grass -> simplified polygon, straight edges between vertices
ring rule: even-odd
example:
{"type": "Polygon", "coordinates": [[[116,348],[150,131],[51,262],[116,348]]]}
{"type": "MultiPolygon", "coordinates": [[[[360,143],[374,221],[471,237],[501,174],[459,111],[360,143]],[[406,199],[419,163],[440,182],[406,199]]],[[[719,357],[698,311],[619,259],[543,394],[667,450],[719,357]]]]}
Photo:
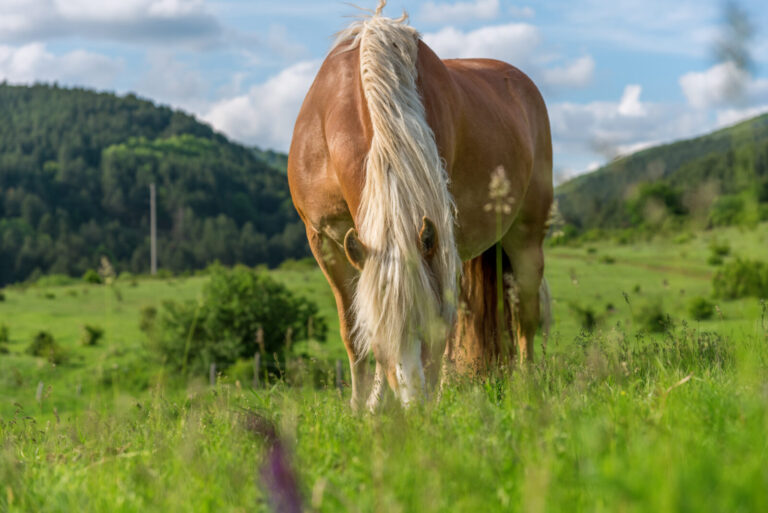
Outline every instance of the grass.
{"type": "MultiPolygon", "coordinates": [[[[263,478],[269,441],[246,428],[253,411],[275,425],[288,451],[308,511],[768,511],[768,321],[757,298],[715,303],[720,311],[711,320],[694,321],[687,310],[692,297],[710,297],[713,268],[706,263],[712,237],[730,241],[731,258],[762,255],[757,249],[768,244],[768,224],[751,231],[723,230],[693,236],[680,243],[664,240],[622,246],[603,241],[591,242],[588,248],[567,247],[548,250],[547,275],[554,297],[555,326],[545,358],[537,347],[537,364],[525,371],[501,372],[485,381],[457,383],[446,388],[441,401],[403,411],[389,400],[379,416],[355,415],[333,387],[289,386],[279,381],[257,390],[223,377],[211,388],[203,375],[184,382],[169,374],[146,348],[138,325],[140,308],[170,298],[196,298],[205,277],[119,284],[121,302],[107,287],[82,284],[5,289],[6,300],[0,303],[0,323],[10,326],[10,354],[0,354],[0,511],[269,511],[270,489],[263,478]],[[58,367],[24,353],[35,332],[49,330],[71,357],[58,367]],[[637,311],[658,300],[675,325],[665,333],[647,333],[637,319],[637,311]],[[100,326],[106,331],[99,345],[84,347],[79,341],[83,324],[100,326]],[[573,304],[596,311],[597,325],[591,333],[582,332],[573,304]],[[45,384],[39,401],[35,398],[40,380],[45,384]]],[[[296,348],[317,356],[317,366],[344,356],[332,296],[319,271],[273,270],[273,276],[317,301],[330,323],[329,342],[296,348]]]]}

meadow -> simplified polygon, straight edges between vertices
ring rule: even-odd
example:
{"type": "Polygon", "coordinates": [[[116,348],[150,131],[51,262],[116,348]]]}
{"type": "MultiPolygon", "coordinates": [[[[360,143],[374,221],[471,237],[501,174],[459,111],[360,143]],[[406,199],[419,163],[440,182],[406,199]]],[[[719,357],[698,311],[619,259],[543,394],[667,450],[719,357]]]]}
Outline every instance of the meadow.
{"type": "Polygon", "coordinates": [[[379,415],[353,414],[348,405],[349,390],[334,387],[333,364],[344,358],[333,297],[319,270],[297,264],[268,272],[272,277],[316,301],[329,324],[329,340],[297,343],[292,352],[309,366],[327,376],[323,386],[288,374],[252,389],[247,375],[222,372],[213,387],[206,376],[178,376],[153,354],[139,325],[141,307],[157,306],[165,299],[198,298],[206,276],[118,279],[114,287],[50,278],[35,285],[7,287],[0,305],[0,323],[9,326],[8,354],[0,354],[0,511],[271,511],[276,489],[268,480],[271,439],[254,424],[274,425],[295,472],[306,511],[768,511],[768,314],[765,303],[754,297],[730,301],[712,300],[712,246],[729,246],[721,260],[743,257],[764,258],[768,240],[768,222],[751,229],[727,228],[624,243],[603,239],[547,249],[546,274],[552,291],[555,323],[546,349],[537,338],[536,363],[528,369],[501,369],[489,379],[461,381],[446,387],[441,399],[404,411],[390,400],[379,415]],[[35,332],[48,330],[67,353],[58,366],[24,353],[35,332]],[[716,306],[710,319],[694,320],[689,307],[695,298],[706,298],[716,306]],[[84,324],[100,325],[106,335],[95,347],[80,344],[84,324]]]}

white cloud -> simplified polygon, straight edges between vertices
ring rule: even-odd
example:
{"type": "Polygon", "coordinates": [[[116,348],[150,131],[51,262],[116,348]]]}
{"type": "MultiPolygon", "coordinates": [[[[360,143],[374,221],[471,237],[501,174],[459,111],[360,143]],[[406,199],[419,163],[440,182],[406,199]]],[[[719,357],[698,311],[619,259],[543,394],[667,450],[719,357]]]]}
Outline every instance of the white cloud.
{"type": "Polygon", "coordinates": [[[544,67],[553,57],[540,49],[541,37],[537,27],[527,23],[511,23],[509,24],[488,26],[465,32],[452,27],[446,27],[435,33],[428,33],[423,36],[424,41],[442,58],[493,58],[510,63],[523,70],[540,86],[548,91],[583,87],[590,84],[594,75],[595,65],[594,59],[588,55],[577,58],[559,67],[549,68],[544,67]]]}
{"type": "Polygon", "coordinates": [[[595,66],[595,62],[591,56],[584,56],[576,59],[567,65],[563,67],[548,69],[543,71],[543,80],[545,84],[555,87],[583,87],[591,83],[594,74],[595,66]]]}
{"type": "Polygon", "coordinates": [[[209,85],[198,70],[191,68],[181,61],[170,51],[150,51],[147,56],[148,69],[139,79],[135,86],[137,92],[154,100],[193,112],[204,112],[210,104],[204,99],[209,85]]]}
{"type": "Polygon", "coordinates": [[[442,58],[463,58],[476,57],[493,58],[517,64],[522,61],[528,61],[540,42],[539,33],[535,26],[525,23],[512,23],[510,24],[490,26],[467,32],[463,32],[452,27],[447,27],[435,33],[424,34],[423,40],[442,58]]]}
{"type": "Polygon", "coordinates": [[[203,0],[3,0],[0,4],[0,40],[15,42],[37,41],[66,36],[91,37],[114,40],[191,41],[209,43],[220,34],[221,28],[217,20],[207,9],[203,0]]]}
{"type": "Polygon", "coordinates": [[[514,6],[510,6],[507,11],[511,16],[519,18],[523,18],[527,19],[535,17],[535,10],[528,6],[520,7],[514,6]]]}
{"type": "Polygon", "coordinates": [[[679,83],[690,105],[696,108],[707,108],[724,104],[740,93],[744,83],[750,79],[747,72],[737,67],[734,63],[729,61],[714,66],[703,72],[693,72],[687,73],[680,77],[679,83]]]}
{"type": "Polygon", "coordinates": [[[245,94],[217,102],[203,118],[209,122],[218,130],[241,142],[286,151],[290,143],[294,123],[302,102],[320,66],[320,61],[302,61],[286,69],[261,84],[254,86],[245,94]]]}
{"type": "Polygon", "coordinates": [[[485,19],[485,20],[494,18],[499,15],[499,0],[475,0],[471,2],[437,3],[430,1],[424,4],[420,12],[420,18],[427,23],[460,23],[469,20],[485,19]]]}
{"type": "Polygon", "coordinates": [[[39,81],[57,81],[63,84],[72,85],[83,85],[99,88],[104,88],[111,85],[115,77],[122,69],[123,63],[103,55],[82,50],[78,50],[60,55],[56,55],[48,51],[43,43],[33,43],[17,47],[4,45],[0,45],[0,80],[6,80],[12,83],[20,83],[27,84],[39,81]]]}
{"type": "Polygon", "coordinates": [[[636,84],[632,84],[626,86],[618,107],[618,113],[624,116],[633,117],[643,116],[646,114],[646,110],[640,101],[640,95],[642,91],[642,86],[636,84]]]}
{"type": "Polygon", "coordinates": [[[768,103],[761,105],[739,109],[737,108],[733,108],[718,110],[717,115],[717,127],[723,127],[735,124],[748,119],[768,112],[768,103]]]}
{"type": "Polygon", "coordinates": [[[580,104],[565,102],[550,104],[549,110],[554,142],[561,155],[572,154],[598,154],[607,160],[645,148],[658,142],[678,139],[697,135],[708,122],[706,113],[693,111],[680,106],[639,101],[641,90],[640,86],[630,84],[625,87],[622,97],[619,101],[602,101],[580,104]]]}

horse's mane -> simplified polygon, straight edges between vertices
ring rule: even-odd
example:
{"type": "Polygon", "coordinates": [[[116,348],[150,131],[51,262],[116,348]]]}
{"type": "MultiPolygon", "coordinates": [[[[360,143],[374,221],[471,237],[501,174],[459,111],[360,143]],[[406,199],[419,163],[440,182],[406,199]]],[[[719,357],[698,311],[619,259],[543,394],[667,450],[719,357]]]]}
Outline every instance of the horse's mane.
{"type": "Polygon", "coordinates": [[[451,325],[455,317],[456,279],[461,267],[454,236],[454,203],[448,189],[448,178],[437,149],[434,134],[426,120],[425,110],[417,85],[417,64],[419,33],[406,24],[407,15],[395,20],[380,15],[386,1],[381,1],[373,15],[357,21],[339,34],[334,47],[346,44],[351,48],[359,47],[362,86],[373,129],[371,145],[365,164],[365,182],[356,218],[360,239],[369,249],[369,258],[361,273],[354,302],[356,325],[356,343],[364,355],[372,346],[378,357],[396,363],[403,343],[412,343],[419,339],[429,342],[445,342],[446,327],[451,325]],[[425,265],[419,249],[418,236],[423,216],[429,217],[437,226],[438,246],[429,266],[425,265]]]}

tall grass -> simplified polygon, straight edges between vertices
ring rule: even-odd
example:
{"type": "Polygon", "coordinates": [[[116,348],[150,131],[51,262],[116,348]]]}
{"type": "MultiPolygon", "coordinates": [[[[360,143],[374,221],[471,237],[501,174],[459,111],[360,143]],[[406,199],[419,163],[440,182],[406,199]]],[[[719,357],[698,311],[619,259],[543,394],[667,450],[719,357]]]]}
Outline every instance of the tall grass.
{"type": "Polygon", "coordinates": [[[355,416],[334,389],[311,386],[290,387],[280,381],[260,391],[222,383],[212,388],[192,383],[185,391],[157,387],[140,402],[119,395],[105,407],[41,421],[21,408],[0,423],[0,511],[270,511],[263,469],[266,440],[244,428],[252,410],[274,423],[290,457],[307,510],[326,511],[767,511],[768,507],[768,473],[765,434],[768,430],[768,407],[764,384],[768,375],[768,341],[760,334],[732,340],[685,326],[665,336],[635,336],[616,329],[581,339],[578,351],[556,352],[525,371],[501,371],[488,379],[455,383],[445,389],[439,403],[429,402],[404,411],[392,399],[379,416],[355,416]]]}

